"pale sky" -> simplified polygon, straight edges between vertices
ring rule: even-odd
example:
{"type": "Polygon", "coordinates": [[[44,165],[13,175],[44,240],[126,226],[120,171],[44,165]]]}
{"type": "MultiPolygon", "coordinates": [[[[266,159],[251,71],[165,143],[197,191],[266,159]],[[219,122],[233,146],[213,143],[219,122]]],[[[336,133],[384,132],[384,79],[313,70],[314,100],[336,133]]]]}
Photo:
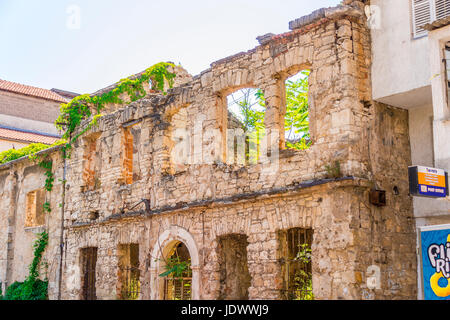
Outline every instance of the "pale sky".
{"type": "Polygon", "coordinates": [[[160,61],[171,61],[181,64],[191,75],[196,75],[209,67],[210,63],[241,51],[246,51],[258,45],[256,37],[270,32],[276,34],[289,31],[288,22],[320,8],[338,5],[341,0],[191,0],[187,1],[123,0],[81,0],[77,1],[59,0],[0,0],[0,79],[12,81],[48,89],[57,88],[82,94],[96,91],[132,74],[139,72],[160,61]]]}

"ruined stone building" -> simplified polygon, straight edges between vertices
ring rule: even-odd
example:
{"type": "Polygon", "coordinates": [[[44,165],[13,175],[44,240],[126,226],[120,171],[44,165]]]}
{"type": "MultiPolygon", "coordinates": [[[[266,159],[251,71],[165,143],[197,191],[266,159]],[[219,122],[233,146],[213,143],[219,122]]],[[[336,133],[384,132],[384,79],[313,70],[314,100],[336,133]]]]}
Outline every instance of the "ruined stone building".
{"type": "Polygon", "coordinates": [[[78,139],[68,160],[64,160],[58,147],[41,152],[40,156],[52,160],[55,182],[52,192],[43,191],[45,172],[35,161],[24,158],[0,165],[0,280],[2,287],[25,278],[32,258],[32,244],[38,232],[48,230],[50,242],[45,253],[50,299],[172,299],[289,299],[295,286],[295,265],[291,262],[298,252],[298,244],[311,246],[312,293],[315,299],[415,299],[417,295],[416,233],[412,198],[408,194],[408,167],[411,163],[410,126],[408,110],[373,100],[372,92],[372,43],[363,1],[345,1],[341,6],[321,10],[291,22],[289,32],[259,37],[259,47],[213,62],[210,68],[193,77],[178,67],[174,86],[166,95],[149,90],[146,97],[125,106],[109,105],[102,118],[78,139]],[[243,88],[260,88],[266,99],[265,123],[267,134],[258,163],[238,162],[234,148],[239,137],[232,134],[236,124],[227,111],[227,95],[243,88]],[[309,71],[309,111],[311,147],[303,151],[286,148],[283,132],[286,107],[285,80],[305,69],[309,71]],[[190,268],[174,279],[162,276],[173,258],[190,262],[190,268]],[[367,284],[374,268],[380,268],[379,282],[374,288],[367,284]],[[45,200],[51,204],[52,213],[43,213],[40,206],[45,200]]]}

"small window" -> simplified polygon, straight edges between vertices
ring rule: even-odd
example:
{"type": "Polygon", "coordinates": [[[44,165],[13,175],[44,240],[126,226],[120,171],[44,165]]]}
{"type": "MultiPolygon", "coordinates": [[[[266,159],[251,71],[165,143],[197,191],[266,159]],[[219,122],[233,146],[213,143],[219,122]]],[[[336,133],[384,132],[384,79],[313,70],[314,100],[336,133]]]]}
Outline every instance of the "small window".
{"type": "Polygon", "coordinates": [[[45,225],[44,202],[45,204],[45,192],[44,188],[39,190],[36,190],[28,193],[26,197],[26,214],[25,227],[36,227],[45,225]]]}

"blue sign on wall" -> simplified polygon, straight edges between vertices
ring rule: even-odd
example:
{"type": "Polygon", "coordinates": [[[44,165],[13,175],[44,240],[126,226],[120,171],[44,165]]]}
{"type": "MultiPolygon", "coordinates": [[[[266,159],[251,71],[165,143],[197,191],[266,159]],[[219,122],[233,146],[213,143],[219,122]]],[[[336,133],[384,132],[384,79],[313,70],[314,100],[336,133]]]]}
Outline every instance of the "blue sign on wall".
{"type": "Polygon", "coordinates": [[[420,233],[421,241],[422,270],[424,299],[427,300],[450,300],[450,226],[446,226],[445,228],[430,230],[423,228],[420,233]]]}

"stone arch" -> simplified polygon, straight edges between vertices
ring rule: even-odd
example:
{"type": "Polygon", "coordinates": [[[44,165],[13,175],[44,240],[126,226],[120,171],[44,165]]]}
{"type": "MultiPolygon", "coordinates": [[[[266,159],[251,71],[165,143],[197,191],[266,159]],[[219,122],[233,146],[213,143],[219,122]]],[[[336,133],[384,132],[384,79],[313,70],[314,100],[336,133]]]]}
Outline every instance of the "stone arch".
{"type": "Polygon", "coordinates": [[[150,294],[151,300],[162,300],[161,289],[161,280],[159,276],[163,271],[164,264],[161,260],[161,256],[166,256],[177,242],[182,242],[187,247],[191,259],[192,279],[192,300],[200,300],[200,264],[198,247],[193,237],[186,229],[176,226],[171,226],[169,229],[164,231],[155,242],[151,255],[152,259],[150,266],[150,294]]]}

